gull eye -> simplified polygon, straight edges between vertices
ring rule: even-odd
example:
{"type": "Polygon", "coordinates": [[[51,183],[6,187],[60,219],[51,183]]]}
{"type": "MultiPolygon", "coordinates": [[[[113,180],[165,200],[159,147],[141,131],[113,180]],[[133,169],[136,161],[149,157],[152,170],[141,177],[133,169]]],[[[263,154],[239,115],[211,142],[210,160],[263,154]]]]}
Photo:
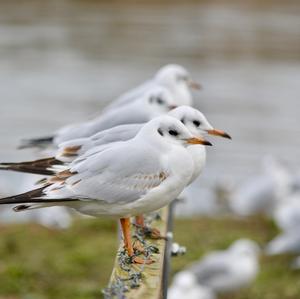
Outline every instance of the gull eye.
{"type": "Polygon", "coordinates": [[[158,96],[157,100],[156,100],[159,105],[163,105],[164,104],[164,100],[159,97],[158,96]]]}
{"type": "Polygon", "coordinates": [[[177,79],[176,77],[177,81],[188,81],[189,79],[187,75],[184,75],[180,74],[182,75],[177,75],[177,79]]]}
{"type": "Polygon", "coordinates": [[[164,135],[161,129],[160,128],[156,131],[162,136],[164,135]]]}
{"type": "Polygon", "coordinates": [[[181,81],[183,81],[183,79],[181,75],[177,75],[176,78],[176,80],[180,82],[181,81]]]}
{"type": "Polygon", "coordinates": [[[181,123],[185,124],[185,119],[183,117],[181,120],[181,123]]]}
{"type": "Polygon", "coordinates": [[[201,124],[201,122],[197,120],[194,120],[193,123],[196,127],[199,127],[201,124]]]}
{"type": "Polygon", "coordinates": [[[173,136],[178,136],[179,133],[175,130],[169,130],[169,132],[168,133],[173,136]]]}

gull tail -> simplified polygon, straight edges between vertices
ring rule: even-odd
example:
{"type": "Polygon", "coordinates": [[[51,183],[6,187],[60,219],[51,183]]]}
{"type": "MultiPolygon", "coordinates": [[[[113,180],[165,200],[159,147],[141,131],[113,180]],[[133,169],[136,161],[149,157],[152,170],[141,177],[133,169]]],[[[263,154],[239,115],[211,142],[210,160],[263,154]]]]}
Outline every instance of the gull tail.
{"type": "Polygon", "coordinates": [[[54,157],[49,157],[51,158],[46,158],[37,160],[24,162],[14,163],[0,163],[0,170],[7,170],[21,172],[36,174],[45,175],[51,175],[55,174],[55,170],[52,170],[51,167],[63,164],[64,163],[59,160],[58,160],[54,157]]]}
{"type": "Polygon", "coordinates": [[[16,212],[22,211],[28,209],[45,207],[53,205],[55,203],[67,202],[72,201],[78,201],[78,199],[66,198],[57,199],[57,198],[53,199],[49,198],[42,198],[45,196],[44,192],[43,192],[45,188],[47,188],[50,184],[44,186],[24,193],[4,198],[0,199],[0,205],[3,204],[20,204],[13,208],[16,212]]]}
{"type": "Polygon", "coordinates": [[[44,148],[48,147],[53,143],[54,137],[55,136],[49,136],[47,137],[38,138],[28,139],[22,140],[20,145],[19,145],[18,149],[36,148],[44,148]]]}

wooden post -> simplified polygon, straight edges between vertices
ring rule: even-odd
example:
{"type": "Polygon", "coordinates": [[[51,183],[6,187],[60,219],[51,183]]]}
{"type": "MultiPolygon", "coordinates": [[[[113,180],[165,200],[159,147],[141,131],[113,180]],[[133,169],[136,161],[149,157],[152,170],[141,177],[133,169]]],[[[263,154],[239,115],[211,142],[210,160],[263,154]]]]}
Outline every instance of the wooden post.
{"type": "MultiPolygon", "coordinates": [[[[151,253],[151,259],[155,262],[149,265],[143,264],[144,265],[130,264],[122,265],[122,261],[120,260],[120,256],[124,256],[123,249],[123,242],[121,241],[108,287],[104,292],[105,298],[116,298],[139,299],[139,298],[146,299],[157,299],[166,298],[166,285],[168,280],[167,277],[169,269],[167,260],[170,258],[169,252],[171,247],[167,246],[167,241],[161,238],[160,240],[146,239],[146,246],[153,245],[159,250],[159,253],[151,253]]],[[[168,230],[168,223],[171,223],[170,219],[171,215],[168,206],[159,211],[160,215],[160,219],[154,219],[151,223],[151,227],[159,229],[163,236],[167,236],[168,230]]],[[[134,226],[131,231],[134,232],[134,226]]]]}

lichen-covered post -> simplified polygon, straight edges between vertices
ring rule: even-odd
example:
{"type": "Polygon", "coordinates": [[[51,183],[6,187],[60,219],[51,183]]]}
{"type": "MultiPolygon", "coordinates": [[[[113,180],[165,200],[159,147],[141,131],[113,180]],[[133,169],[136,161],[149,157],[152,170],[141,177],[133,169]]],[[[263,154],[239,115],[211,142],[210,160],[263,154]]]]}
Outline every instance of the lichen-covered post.
{"type": "MultiPolygon", "coordinates": [[[[154,262],[148,265],[144,264],[140,265],[136,264],[130,264],[128,261],[128,256],[125,254],[122,240],[118,251],[115,262],[110,281],[107,288],[103,292],[105,298],[118,298],[136,299],[140,298],[147,299],[159,299],[164,297],[165,290],[163,285],[167,280],[163,276],[167,274],[163,272],[166,265],[164,260],[170,258],[165,256],[170,249],[166,250],[167,241],[164,239],[160,239],[156,240],[147,238],[145,239],[136,234],[134,224],[132,227],[132,234],[134,239],[142,245],[146,252],[140,254],[146,258],[144,259],[150,258],[154,262]]],[[[167,236],[168,228],[168,221],[170,224],[169,213],[169,208],[165,207],[155,214],[150,216],[151,227],[159,230],[163,236],[167,236]]]]}

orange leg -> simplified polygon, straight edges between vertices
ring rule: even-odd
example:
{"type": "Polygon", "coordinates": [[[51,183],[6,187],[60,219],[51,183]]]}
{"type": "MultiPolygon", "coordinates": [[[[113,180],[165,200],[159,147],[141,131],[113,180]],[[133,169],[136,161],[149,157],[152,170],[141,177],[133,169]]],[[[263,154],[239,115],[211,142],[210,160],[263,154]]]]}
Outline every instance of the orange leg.
{"type": "Polygon", "coordinates": [[[128,218],[121,218],[120,221],[121,224],[124,241],[124,246],[127,251],[129,256],[133,256],[134,254],[134,253],[131,240],[130,223],[130,219],[128,218]]]}
{"type": "Polygon", "coordinates": [[[145,226],[144,217],[143,215],[139,215],[135,217],[135,221],[136,225],[142,228],[146,227],[145,226]]]}
{"type": "Polygon", "coordinates": [[[133,257],[133,262],[139,264],[149,264],[153,262],[152,260],[145,260],[139,257],[135,256],[134,257],[134,252],[131,240],[130,223],[130,218],[121,218],[120,221],[122,229],[124,240],[124,246],[127,251],[128,255],[131,257],[133,257]]]}

